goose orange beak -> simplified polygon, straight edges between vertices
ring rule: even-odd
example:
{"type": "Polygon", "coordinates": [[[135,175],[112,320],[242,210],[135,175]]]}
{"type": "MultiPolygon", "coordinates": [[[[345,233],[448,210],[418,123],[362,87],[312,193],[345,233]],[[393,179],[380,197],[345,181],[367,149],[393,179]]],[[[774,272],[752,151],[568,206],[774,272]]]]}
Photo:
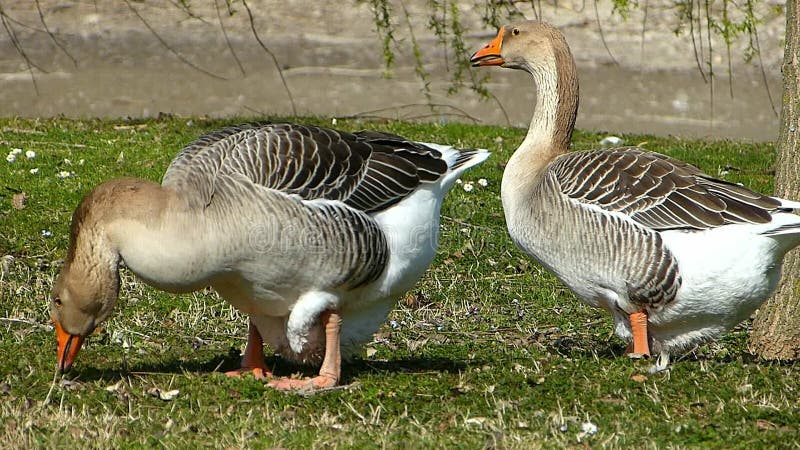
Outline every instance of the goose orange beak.
{"type": "Polygon", "coordinates": [[[59,373],[65,373],[69,371],[85,339],[85,337],[77,335],[73,335],[66,332],[58,321],[54,320],[55,330],[56,328],[57,350],[57,360],[59,373]]]}
{"type": "Polygon", "coordinates": [[[472,66],[486,66],[501,65],[505,63],[505,62],[501,55],[501,50],[504,32],[504,27],[501,27],[498,32],[497,36],[485,46],[473,54],[470,60],[472,66]]]}

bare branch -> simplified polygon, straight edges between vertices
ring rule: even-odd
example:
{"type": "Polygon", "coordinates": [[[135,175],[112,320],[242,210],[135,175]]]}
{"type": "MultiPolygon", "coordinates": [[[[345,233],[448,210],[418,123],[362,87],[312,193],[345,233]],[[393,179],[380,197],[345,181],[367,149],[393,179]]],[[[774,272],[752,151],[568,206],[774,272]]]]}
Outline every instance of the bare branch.
{"type": "Polygon", "coordinates": [[[498,98],[493,93],[489,93],[489,95],[496,103],[500,109],[506,121],[507,125],[511,126],[512,125],[510,119],[510,118],[505,108],[498,98]]]}
{"type": "Polygon", "coordinates": [[[183,2],[178,2],[174,0],[169,0],[172,5],[176,8],[184,12],[189,18],[198,20],[207,25],[213,25],[209,21],[198,15],[193,12],[188,5],[183,2]]]}
{"type": "Polygon", "coordinates": [[[247,74],[241,62],[236,54],[230,41],[225,27],[223,22],[222,17],[218,3],[218,0],[213,0],[221,30],[225,40],[226,44],[243,76],[247,74]]]}
{"type": "Polygon", "coordinates": [[[16,51],[22,58],[30,75],[33,86],[37,96],[39,95],[38,85],[32,68],[36,68],[41,71],[47,73],[32,62],[22,47],[13,29],[9,23],[8,18],[1,4],[0,5],[0,20],[16,51]]]}
{"type": "Polygon", "coordinates": [[[640,62],[640,73],[642,73],[644,69],[644,65],[645,55],[644,57],[645,49],[645,39],[646,27],[648,15],[648,8],[649,4],[648,0],[644,0],[643,11],[643,16],[641,32],[640,62]]]}
{"type": "Polygon", "coordinates": [[[242,3],[248,14],[249,19],[252,32],[255,38],[264,51],[271,57],[280,77],[291,104],[293,115],[298,115],[293,97],[279,63],[275,55],[263,42],[257,32],[254,21],[254,17],[250,8],[246,1],[247,0],[242,0],[242,3]]]}
{"type": "Polygon", "coordinates": [[[730,23],[728,17],[728,4],[729,0],[723,0],[722,23],[723,28],[722,30],[722,34],[726,49],[727,57],[727,68],[729,92],[730,98],[734,98],[733,81],[733,72],[731,52],[731,38],[730,23]]]}
{"type": "Polygon", "coordinates": [[[227,78],[220,76],[198,66],[187,59],[169,45],[141,15],[136,8],[131,5],[129,0],[123,0],[128,7],[154,36],[161,44],[165,48],[179,59],[183,63],[196,70],[214,78],[222,80],[227,80],[227,78]]]}
{"type": "Polygon", "coordinates": [[[713,54],[713,44],[711,38],[712,20],[710,14],[710,0],[704,0],[706,19],[706,31],[709,53],[708,61],[709,67],[709,75],[710,113],[711,128],[713,128],[714,118],[714,87],[713,54]]]}
{"type": "Polygon", "coordinates": [[[422,53],[411,22],[411,17],[404,1],[400,0],[400,4],[405,17],[408,30],[412,45],[412,49],[415,61],[415,73],[422,83],[422,91],[429,105],[431,105],[431,110],[433,110],[430,86],[429,74],[427,70],[425,70],[422,53]]]}
{"type": "MultiPolygon", "coordinates": [[[[755,46],[759,61],[759,66],[762,77],[763,82],[771,108],[775,116],[775,117],[779,118],[779,114],[772,97],[769,87],[760,48],[759,39],[756,25],[754,23],[752,29],[752,34],[754,38],[755,46]]],[[[752,16],[752,0],[747,0],[747,7],[752,16]]]]}
{"type": "Polygon", "coordinates": [[[614,65],[619,66],[619,64],[613,55],[608,46],[605,38],[602,26],[600,21],[598,8],[597,5],[598,1],[594,0],[594,7],[596,19],[601,40],[603,45],[611,59],[614,65]]]}
{"type": "MultiPolygon", "coordinates": [[[[442,116],[454,116],[466,118],[476,123],[482,122],[479,119],[471,115],[462,109],[452,105],[447,104],[433,103],[415,103],[389,107],[380,108],[356,113],[351,115],[338,117],[344,120],[362,118],[393,119],[392,117],[384,116],[380,115],[381,112],[394,111],[398,112],[404,109],[418,107],[441,108],[448,108],[456,111],[455,113],[439,112],[434,112],[430,114],[418,115],[408,115],[400,117],[405,120],[413,118],[424,118],[442,116]]],[[[397,113],[394,118],[398,118],[397,113]]]]}
{"type": "MultiPolygon", "coordinates": [[[[688,21],[690,28],[690,33],[693,50],[694,55],[696,64],[699,72],[704,82],[707,83],[707,79],[703,68],[700,59],[701,55],[698,51],[698,47],[695,39],[693,9],[694,11],[694,0],[691,0],[688,4],[688,9],[687,13],[688,17],[688,21]]],[[[699,51],[702,52],[702,47],[699,51]]]]}
{"type": "Polygon", "coordinates": [[[69,57],[75,67],[78,67],[77,61],[67,50],[66,48],[56,37],[50,30],[45,20],[44,15],[41,9],[40,2],[39,0],[35,0],[35,2],[40,21],[45,31],[53,42],[63,53],[69,57]]]}

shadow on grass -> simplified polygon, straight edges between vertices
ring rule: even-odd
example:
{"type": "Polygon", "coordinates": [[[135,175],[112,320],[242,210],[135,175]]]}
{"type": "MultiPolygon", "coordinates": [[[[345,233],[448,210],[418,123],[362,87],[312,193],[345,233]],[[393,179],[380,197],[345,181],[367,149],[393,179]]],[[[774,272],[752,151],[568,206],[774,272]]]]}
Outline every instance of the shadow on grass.
{"type": "MultiPolygon", "coordinates": [[[[150,363],[139,363],[132,365],[120,364],[116,367],[100,368],[88,366],[77,367],[67,374],[67,378],[76,379],[86,382],[93,381],[112,383],[130,375],[150,375],[191,373],[201,375],[217,372],[222,373],[240,368],[241,357],[237,351],[233,350],[225,354],[221,354],[208,358],[199,357],[194,360],[173,359],[150,363]]],[[[429,358],[421,357],[409,357],[385,361],[371,361],[358,358],[342,362],[342,383],[346,385],[361,374],[438,372],[453,373],[463,372],[469,365],[482,365],[482,361],[474,360],[467,362],[436,357],[429,358]]],[[[291,362],[278,356],[266,357],[266,366],[278,377],[299,374],[306,377],[318,375],[320,365],[305,365],[291,362]]]]}

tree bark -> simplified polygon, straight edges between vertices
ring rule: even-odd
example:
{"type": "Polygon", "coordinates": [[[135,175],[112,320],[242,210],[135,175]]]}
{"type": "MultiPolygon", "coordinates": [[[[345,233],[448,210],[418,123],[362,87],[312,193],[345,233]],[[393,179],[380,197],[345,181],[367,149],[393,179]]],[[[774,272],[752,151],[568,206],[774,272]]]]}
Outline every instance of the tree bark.
{"type": "MultiPolygon", "coordinates": [[[[775,186],[776,196],[800,201],[800,149],[798,145],[800,110],[800,33],[798,0],[786,0],[786,40],[783,67],[783,93],[781,125],[777,151],[776,173],[775,186]]],[[[795,250],[788,254],[783,265],[783,277],[775,294],[760,310],[754,324],[749,348],[764,359],[781,360],[796,359],[800,357],[800,251],[795,250]]]]}

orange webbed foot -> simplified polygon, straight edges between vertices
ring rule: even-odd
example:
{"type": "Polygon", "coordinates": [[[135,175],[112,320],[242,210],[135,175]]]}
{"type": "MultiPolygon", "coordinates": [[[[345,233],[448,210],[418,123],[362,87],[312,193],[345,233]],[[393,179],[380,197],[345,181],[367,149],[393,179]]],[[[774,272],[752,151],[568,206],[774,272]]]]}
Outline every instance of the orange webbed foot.
{"type": "Polygon", "coordinates": [[[240,378],[247,374],[252,374],[254,378],[258,380],[262,380],[272,378],[272,373],[265,367],[242,367],[242,368],[235,370],[225,372],[225,376],[236,378],[240,378]]]}
{"type": "Polygon", "coordinates": [[[285,391],[316,390],[321,389],[332,388],[337,385],[337,380],[332,377],[324,375],[320,375],[312,378],[295,379],[291,378],[282,378],[274,380],[268,383],[268,386],[275,389],[285,391]]]}

